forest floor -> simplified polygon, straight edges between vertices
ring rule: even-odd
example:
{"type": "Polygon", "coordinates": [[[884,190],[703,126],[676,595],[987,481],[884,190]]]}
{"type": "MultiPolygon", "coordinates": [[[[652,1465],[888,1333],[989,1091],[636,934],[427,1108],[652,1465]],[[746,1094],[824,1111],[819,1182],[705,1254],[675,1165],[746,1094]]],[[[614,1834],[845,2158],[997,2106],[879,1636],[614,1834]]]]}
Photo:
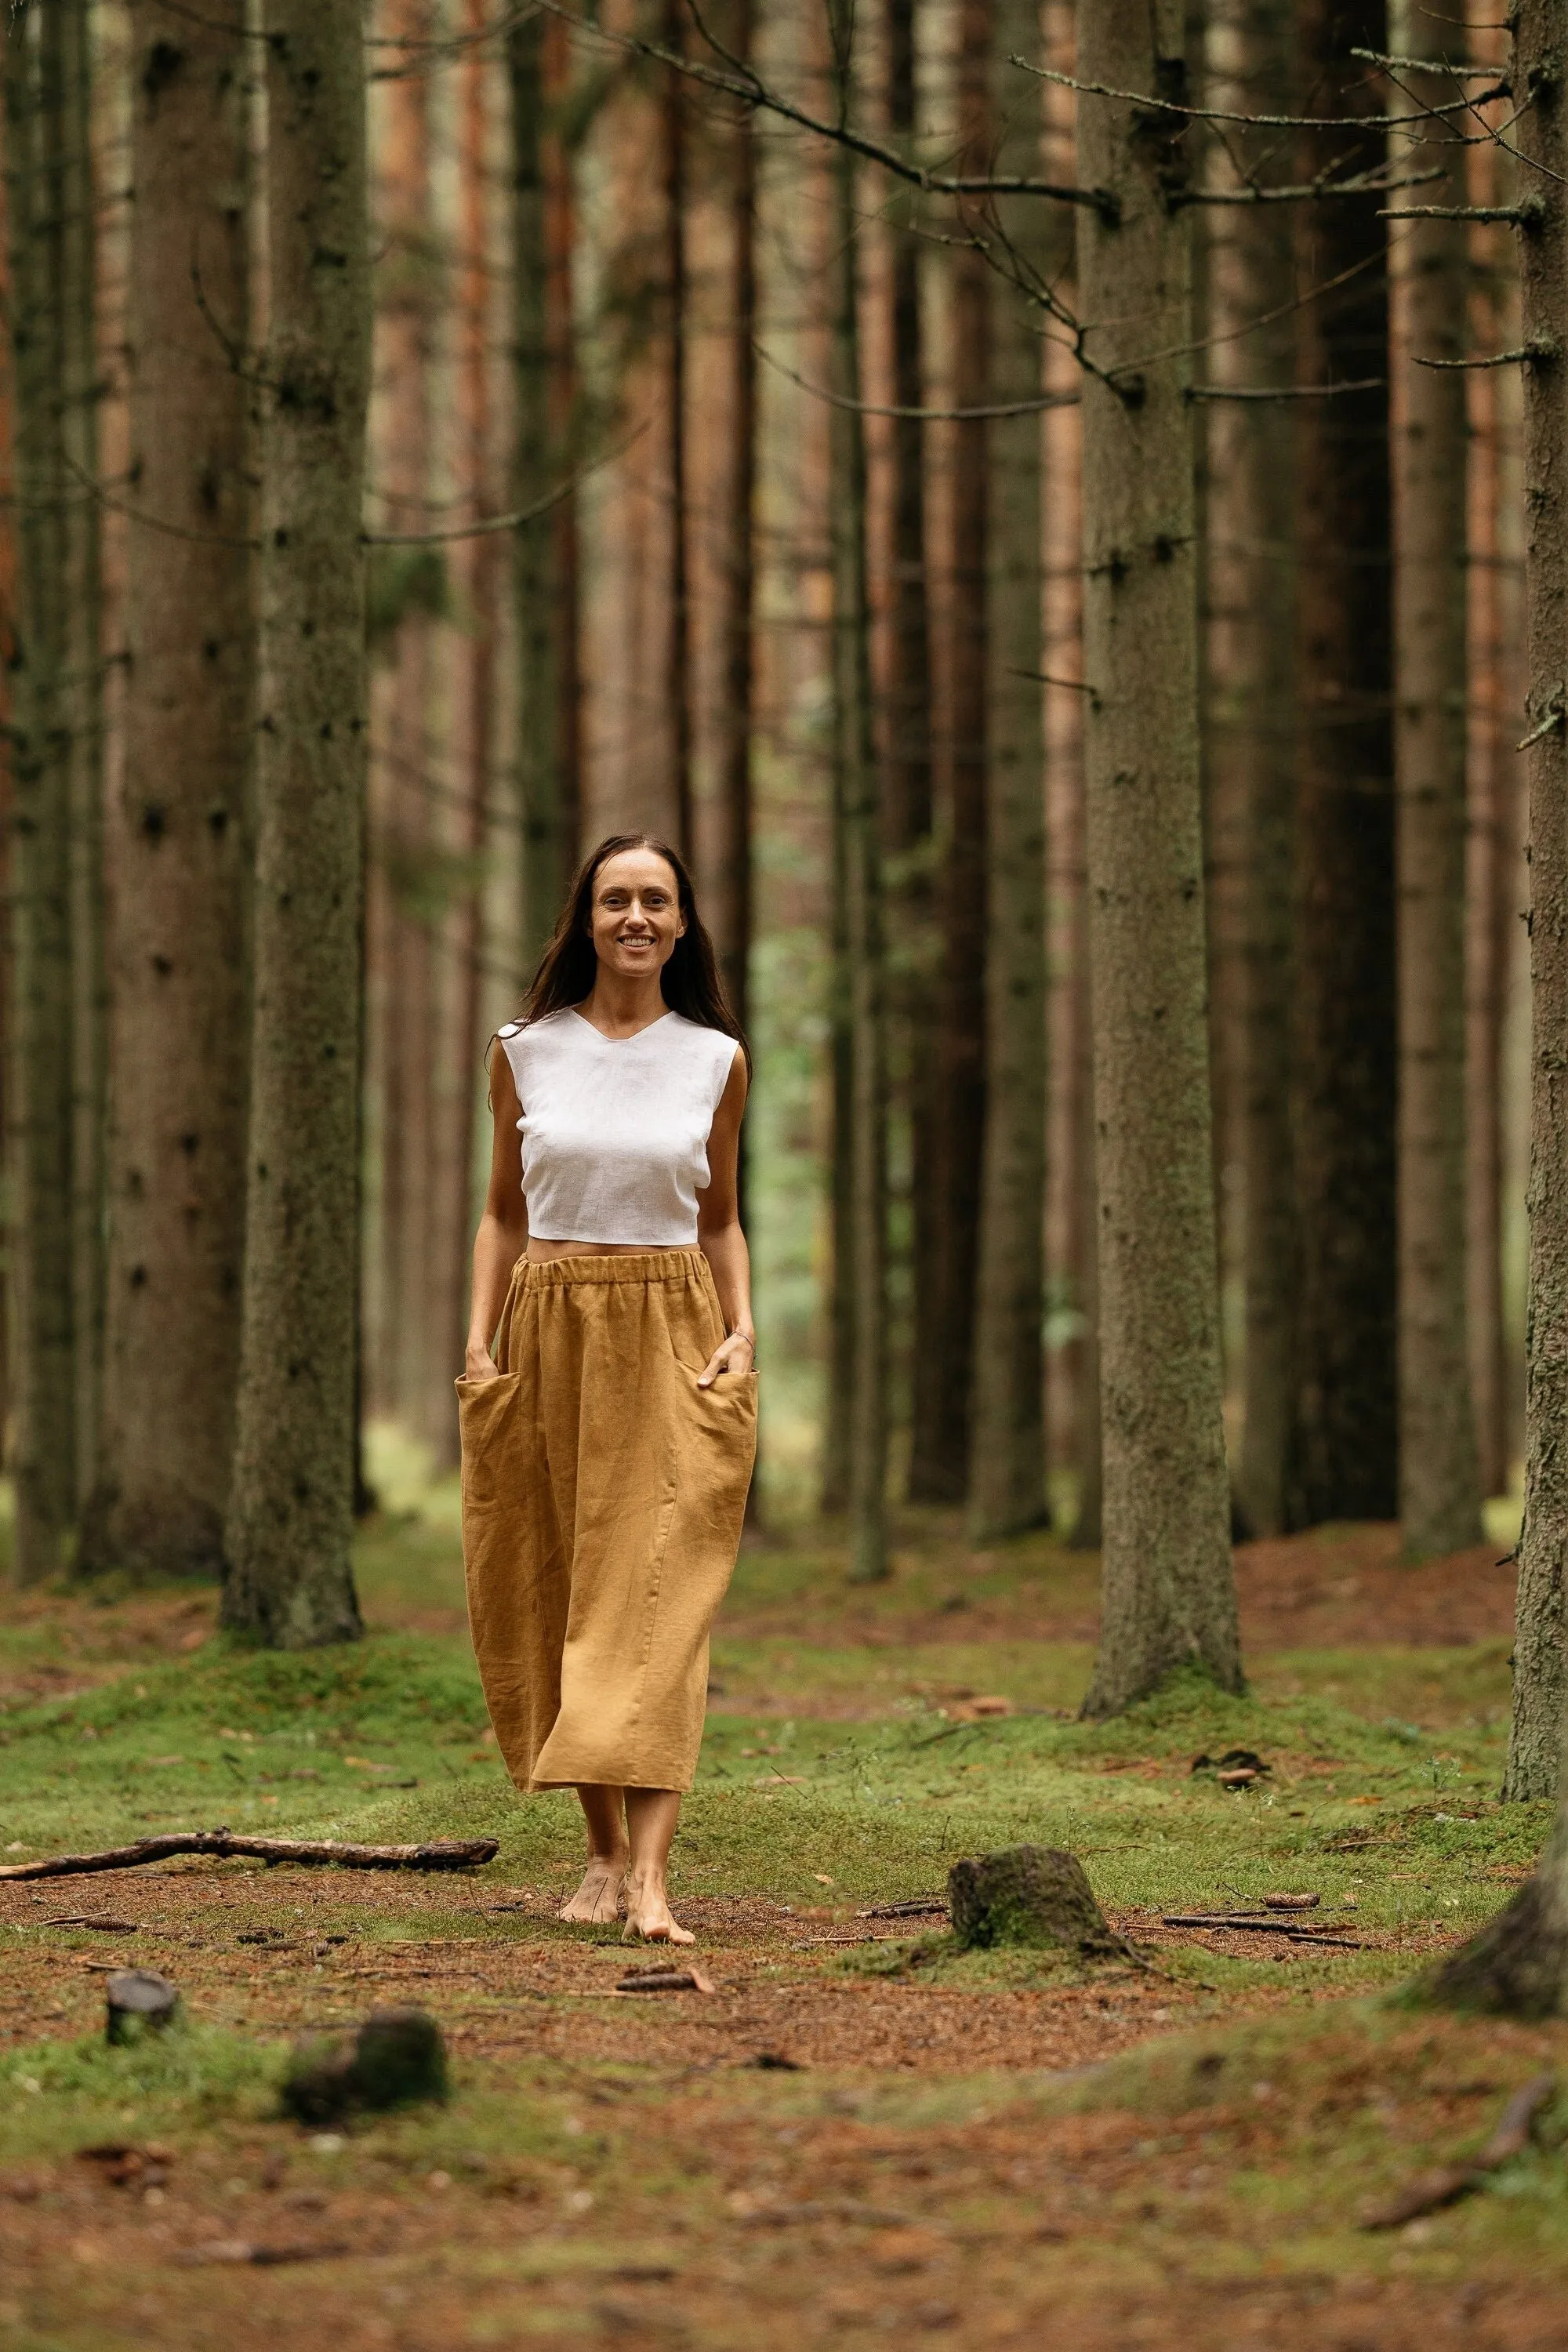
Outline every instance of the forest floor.
{"type": "Polygon", "coordinates": [[[826,1538],[748,1548],[715,1644],[710,1730],[678,1849],[672,1892],[714,1989],[640,1996],[616,1990],[631,1955],[608,1930],[563,1927],[552,1911],[580,1865],[570,1798],[517,1801],[501,1778],[464,1637],[451,1490],[439,1487],[366,1531],[359,1566],[371,1637],[354,1649],[284,1657],[237,1651],[213,1630],[214,1596],[189,1589],[9,1597],[0,1608],[0,1843],[6,1860],[212,1823],[368,1838],[496,1834],[497,1862],[449,1881],[188,1860],[139,1872],[0,1887],[0,2344],[21,2352],[123,2347],[445,2352],[470,2345],[799,2347],[907,2336],[961,2345],[1322,2347],[1332,2352],[1562,2346],[1568,2337],[1568,2031],[1438,2017],[1399,1997],[1425,1961],[1472,1930],[1529,1871],[1547,1814],[1494,1801],[1506,1736],[1511,1573],[1487,1549],[1412,1570],[1387,1528],[1336,1528],[1237,1555],[1251,1694],[1235,1701],[1191,1681],[1109,1726],[1076,1721],[1095,1635],[1095,1562],[1039,1537],[975,1555],[939,1519],[909,1522],[887,1587],[853,1591],[826,1538]],[[1068,1966],[1037,1953],[957,1954],[930,1915],[878,1916],[940,1895],[952,1860],[1025,1839],[1072,1847],[1142,1965],[1068,1966]],[[276,2085],[289,2037],[398,2000],[435,2012],[454,2058],[451,2103],[320,2133],[281,2119],[276,2085]],[[1511,2091],[1548,2064],[1564,2072],[1538,2146],[1464,2201],[1388,2232],[1358,2226],[1371,2200],[1481,2144],[1511,2091]],[[102,2043],[102,1975],[119,1963],[158,1967],[181,1987],[184,2024],[131,2050],[102,2043]],[[1279,1890],[1317,1893],[1325,1943],[1162,1924],[1279,1890]],[[1234,1795],[1193,1759],[1250,1748],[1270,1769],[1234,1795]]]}

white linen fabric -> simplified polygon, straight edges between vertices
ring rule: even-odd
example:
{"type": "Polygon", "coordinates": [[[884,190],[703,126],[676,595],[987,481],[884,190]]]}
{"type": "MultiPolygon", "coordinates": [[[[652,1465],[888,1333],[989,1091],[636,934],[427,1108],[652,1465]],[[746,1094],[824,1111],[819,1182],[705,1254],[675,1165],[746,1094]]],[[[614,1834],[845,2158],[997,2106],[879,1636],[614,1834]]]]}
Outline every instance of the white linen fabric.
{"type": "Polygon", "coordinates": [[[525,1024],[508,1024],[498,1033],[513,1073],[521,1108],[523,1184],[531,1234],[542,1239],[679,1248],[697,1244],[699,1193],[710,1181],[706,1144],[739,1047],[733,1038],[668,1012],[630,1038],[606,1038],[576,1010],[563,1010],[525,1024]]]}

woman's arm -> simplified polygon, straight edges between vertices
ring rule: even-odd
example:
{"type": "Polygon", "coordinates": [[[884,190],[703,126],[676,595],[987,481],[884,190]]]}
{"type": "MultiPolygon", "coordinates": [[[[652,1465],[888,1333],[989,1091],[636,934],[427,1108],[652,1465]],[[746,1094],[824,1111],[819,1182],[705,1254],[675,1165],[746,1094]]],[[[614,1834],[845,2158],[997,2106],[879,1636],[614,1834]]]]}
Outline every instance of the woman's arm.
{"type": "Polygon", "coordinates": [[[723,1372],[748,1373],[754,1362],[754,1333],[752,1317],[749,1252],[739,1217],[738,1178],[740,1129],[747,1095],[747,1073],[744,1055],[737,1050],[707,1143],[710,1182],[699,1198],[699,1244],[709,1260],[729,1336],[715,1352],[698,1382],[706,1387],[723,1372]]]}
{"type": "Polygon", "coordinates": [[[491,1167],[485,1208],[474,1244],[472,1300],[465,1367],[466,1378],[482,1381],[500,1376],[489,1349],[501,1316],[513,1267],[528,1245],[528,1221],[522,1189],[521,1139],[517,1124],[521,1110],[510,1062],[498,1038],[492,1048],[489,1065],[490,1097],[494,1121],[491,1167]]]}

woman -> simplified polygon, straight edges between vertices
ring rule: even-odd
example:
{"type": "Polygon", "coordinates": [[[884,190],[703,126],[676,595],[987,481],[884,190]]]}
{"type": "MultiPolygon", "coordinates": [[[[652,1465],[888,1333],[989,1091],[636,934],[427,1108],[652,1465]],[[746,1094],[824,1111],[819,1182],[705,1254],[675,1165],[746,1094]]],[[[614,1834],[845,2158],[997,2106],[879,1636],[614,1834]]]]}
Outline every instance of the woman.
{"type": "Polygon", "coordinates": [[[737,1160],[749,1064],[681,859],[661,842],[641,834],[612,835],[589,858],[538,970],[521,1023],[501,1028],[490,1052],[493,1165],[474,1253],[472,1312],[460,1397],[464,1549],[472,1632],[490,1716],[510,1774],[523,1790],[575,1785],[587,1825],[588,1868],[563,1919],[607,1923],[625,1906],[627,1937],[690,1944],[668,1909],[665,1874],[681,1799],[694,1775],[705,1710],[710,1629],[733,1569],[755,1446],[756,1402],[748,1252],[737,1208],[737,1160]]]}

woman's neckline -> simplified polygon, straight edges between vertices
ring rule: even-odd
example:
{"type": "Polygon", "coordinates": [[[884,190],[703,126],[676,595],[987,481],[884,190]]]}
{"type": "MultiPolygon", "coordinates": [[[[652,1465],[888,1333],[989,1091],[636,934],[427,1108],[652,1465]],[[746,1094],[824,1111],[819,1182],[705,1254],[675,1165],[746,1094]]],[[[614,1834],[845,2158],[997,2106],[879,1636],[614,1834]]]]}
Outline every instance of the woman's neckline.
{"type": "Polygon", "coordinates": [[[603,1043],[613,1045],[629,1044],[645,1035],[666,1021],[675,1016],[673,1008],[667,1007],[664,1013],[625,1036],[616,1037],[600,1031],[577,1007],[568,1007],[568,1012],[603,1043]]]}

